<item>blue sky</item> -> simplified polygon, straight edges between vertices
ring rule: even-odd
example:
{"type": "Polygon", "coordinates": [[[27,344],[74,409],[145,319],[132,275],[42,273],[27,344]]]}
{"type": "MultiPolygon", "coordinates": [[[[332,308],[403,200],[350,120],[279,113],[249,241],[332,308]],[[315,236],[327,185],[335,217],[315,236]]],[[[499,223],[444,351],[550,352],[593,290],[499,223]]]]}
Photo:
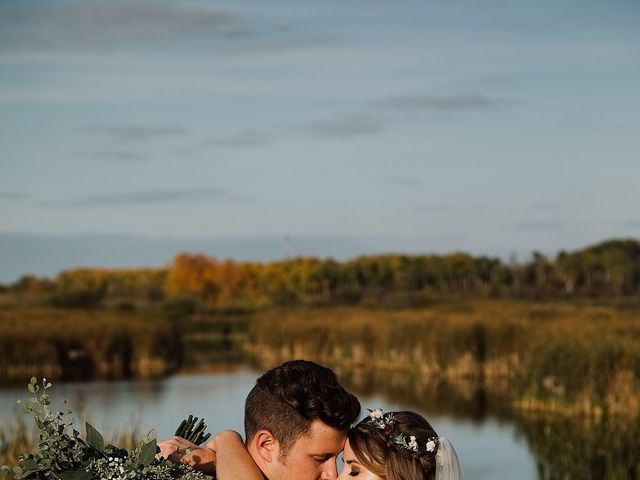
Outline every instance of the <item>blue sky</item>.
{"type": "Polygon", "coordinates": [[[196,249],[215,256],[267,260],[300,253],[345,258],[367,252],[465,252],[525,258],[533,249],[550,254],[610,238],[640,236],[637,186],[640,175],[640,3],[629,1],[364,1],[111,1],[23,0],[0,3],[0,281],[10,281],[27,272],[50,276],[62,268],[91,265],[116,266],[163,265],[178,251],[196,249]]]}

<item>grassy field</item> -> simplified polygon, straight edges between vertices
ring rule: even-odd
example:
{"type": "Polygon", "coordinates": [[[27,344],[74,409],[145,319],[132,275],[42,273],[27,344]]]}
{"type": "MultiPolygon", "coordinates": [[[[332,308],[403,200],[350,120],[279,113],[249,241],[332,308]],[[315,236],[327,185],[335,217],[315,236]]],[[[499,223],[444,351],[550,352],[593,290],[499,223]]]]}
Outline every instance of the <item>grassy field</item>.
{"type": "Polygon", "coordinates": [[[514,405],[527,410],[555,410],[560,412],[596,414],[609,413],[640,414],[640,312],[636,309],[583,304],[528,302],[484,299],[449,302],[418,309],[389,310],[358,307],[274,310],[257,314],[250,327],[251,350],[266,366],[288,358],[307,357],[335,366],[414,372],[424,377],[444,378],[448,380],[472,379],[488,387],[508,384],[514,405]]]}
{"type": "Polygon", "coordinates": [[[178,315],[158,309],[69,309],[17,306],[0,308],[0,384],[22,382],[33,375],[67,379],[117,378],[163,376],[181,367],[196,369],[206,362],[239,361],[243,348],[264,368],[286,359],[307,357],[346,371],[359,368],[412,373],[426,379],[473,382],[487,389],[508,389],[512,404],[521,409],[595,415],[640,413],[640,309],[623,304],[615,306],[580,302],[537,302],[496,299],[466,299],[461,297],[445,299],[420,308],[370,308],[361,306],[277,308],[239,314],[196,310],[178,315]]]}
{"type": "Polygon", "coordinates": [[[153,311],[135,312],[103,310],[58,309],[47,307],[2,307],[0,314],[0,384],[22,382],[32,376],[52,378],[75,379],[144,377],[162,376],[173,371],[179,358],[179,342],[174,331],[175,327],[165,314],[153,311]]]}

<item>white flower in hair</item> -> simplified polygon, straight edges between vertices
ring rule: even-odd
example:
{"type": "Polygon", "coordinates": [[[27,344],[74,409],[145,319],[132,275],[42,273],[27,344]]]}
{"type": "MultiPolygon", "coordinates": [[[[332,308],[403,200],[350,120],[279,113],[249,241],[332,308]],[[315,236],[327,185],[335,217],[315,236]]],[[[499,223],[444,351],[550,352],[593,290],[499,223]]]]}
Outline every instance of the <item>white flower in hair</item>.
{"type": "Polygon", "coordinates": [[[429,440],[426,445],[426,449],[428,452],[432,452],[436,447],[436,443],[432,440],[429,440]]]}
{"type": "Polygon", "coordinates": [[[418,451],[418,445],[415,436],[410,436],[410,438],[408,444],[409,449],[410,449],[416,452],[418,451]]]}
{"type": "Polygon", "coordinates": [[[370,415],[369,415],[371,419],[382,419],[383,417],[383,411],[380,409],[375,409],[371,411],[370,415]]]}

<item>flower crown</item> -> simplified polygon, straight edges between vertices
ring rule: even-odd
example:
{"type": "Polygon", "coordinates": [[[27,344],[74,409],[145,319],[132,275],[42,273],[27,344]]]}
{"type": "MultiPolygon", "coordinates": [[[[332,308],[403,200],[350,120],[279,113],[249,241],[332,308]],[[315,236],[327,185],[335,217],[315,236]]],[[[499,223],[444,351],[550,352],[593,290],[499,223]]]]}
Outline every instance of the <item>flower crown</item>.
{"type": "MultiPolygon", "coordinates": [[[[383,431],[384,435],[392,439],[394,443],[402,448],[415,453],[419,453],[421,449],[414,435],[407,436],[401,432],[395,434],[395,424],[398,422],[392,413],[384,414],[381,409],[370,410],[368,423],[383,431]]],[[[433,452],[437,448],[438,442],[438,437],[430,437],[426,443],[424,449],[427,452],[433,452]]]]}

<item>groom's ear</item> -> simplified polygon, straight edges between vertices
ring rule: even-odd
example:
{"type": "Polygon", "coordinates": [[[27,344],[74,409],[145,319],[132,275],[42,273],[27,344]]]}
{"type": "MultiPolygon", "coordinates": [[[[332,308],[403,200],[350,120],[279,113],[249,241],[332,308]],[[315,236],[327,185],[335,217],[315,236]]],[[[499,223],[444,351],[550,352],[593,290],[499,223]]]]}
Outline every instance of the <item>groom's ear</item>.
{"type": "Polygon", "coordinates": [[[279,448],[279,443],[275,438],[272,433],[267,430],[263,429],[256,432],[252,442],[257,453],[265,463],[270,464],[278,458],[279,448]]]}

